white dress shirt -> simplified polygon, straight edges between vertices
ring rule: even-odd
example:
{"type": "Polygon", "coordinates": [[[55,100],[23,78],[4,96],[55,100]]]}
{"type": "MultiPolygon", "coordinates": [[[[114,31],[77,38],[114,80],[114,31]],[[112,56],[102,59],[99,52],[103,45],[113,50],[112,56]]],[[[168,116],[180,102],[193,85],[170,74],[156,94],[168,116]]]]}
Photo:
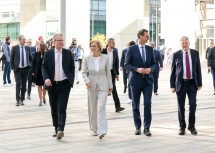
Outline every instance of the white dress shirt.
{"type": "Polygon", "coordinates": [[[94,63],[94,67],[96,72],[100,71],[99,70],[99,65],[100,57],[93,57],[94,63]]]}
{"type": "Polygon", "coordinates": [[[22,66],[22,47],[20,44],[19,48],[20,46],[20,57],[19,68],[23,68],[27,67],[27,60],[26,56],[25,45],[23,46],[24,60],[24,66],[22,66]]]}
{"type": "MultiPolygon", "coordinates": [[[[67,79],[67,78],[63,70],[62,61],[62,48],[60,51],[60,81],[67,79]]],[[[55,63],[57,63],[58,50],[55,48],[55,63]]],[[[54,81],[56,81],[56,78],[54,78],[54,81]]],[[[56,67],[56,64],[55,65],[56,67]]],[[[59,81],[59,80],[58,79],[58,81],[59,81]]]]}
{"type": "MultiPolygon", "coordinates": [[[[182,50],[183,56],[183,79],[187,79],[186,74],[186,51],[182,50]]],[[[191,76],[190,74],[191,78],[189,79],[193,79],[192,72],[192,60],[190,50],[188,50],[188,54],[190,67],[190,72],[191,76]]]]}
{"type": "MultiPolygon", "coordinates": [[[[142,57],[142,45],[141,45],[138,43],[139,50],[141,55],[141,59],[142,57]]],[[[146,52],[145,45],[143,45],[144,50],[145,60],[146,62],[146,52]]]]}
{"type": "Polygon", "coordinates": [[[109,62],[110,70],[114,69],[113,68],[113,49],[109,51],[107,47],[107,53],[109,58],[109,62]]]}

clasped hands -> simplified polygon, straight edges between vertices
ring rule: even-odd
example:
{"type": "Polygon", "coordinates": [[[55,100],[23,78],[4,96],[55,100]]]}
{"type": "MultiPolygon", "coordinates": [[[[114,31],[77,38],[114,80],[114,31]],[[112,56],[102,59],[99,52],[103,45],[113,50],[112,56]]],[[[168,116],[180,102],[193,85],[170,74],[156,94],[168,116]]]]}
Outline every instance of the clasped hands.
{"type": "Polygon", "coordinates": [[[138,68],[137,71],[138,73],[143,74],[150,74],[151,72],[151,68],[138,68]]]}
{"type": "MultiPolygon", "coordinates": [[[[92,84],[89,82],[87,83],[86,84],[87,89],[92,88],[92,84]]],[[[112,88],[109,88],[108,90],[108,94],[111,94],[112,92],[112,88]]]]}

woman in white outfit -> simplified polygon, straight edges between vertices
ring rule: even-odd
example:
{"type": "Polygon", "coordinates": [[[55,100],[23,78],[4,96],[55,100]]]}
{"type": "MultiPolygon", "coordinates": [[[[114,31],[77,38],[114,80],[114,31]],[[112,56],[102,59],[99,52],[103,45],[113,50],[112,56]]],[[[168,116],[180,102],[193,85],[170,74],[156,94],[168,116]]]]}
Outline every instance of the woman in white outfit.
{"type": "Polygon", "coordinates": [[[100,42],[96,40],[94,40],[90,42],[89,46],[90,46],[91,53],[90,55],[85,57],[83,62],[82,73],[84,81],[88,90],[88,111],[90,128],[92,132],[92,135],[95,136],[99,135],[99,139],[101,139],[106,135],[107,131],[107,127],[106,108],[106,103],[108,94],[112,92],[112,86],[113,88],[111,77],[111,72],[110,72],[108,56],[100,53],[102,50],[102,46],[100,42]]]}

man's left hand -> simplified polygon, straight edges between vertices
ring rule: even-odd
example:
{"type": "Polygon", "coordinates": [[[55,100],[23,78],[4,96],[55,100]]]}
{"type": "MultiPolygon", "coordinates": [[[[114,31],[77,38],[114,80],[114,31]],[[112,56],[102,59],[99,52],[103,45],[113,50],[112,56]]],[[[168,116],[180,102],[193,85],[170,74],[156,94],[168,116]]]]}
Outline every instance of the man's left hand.
{"type": "Polygon", "coordinates": [[[203,87],[201,86],[202,87],[198,87],[198,91],[203,87]]]}
{"type": "Polygon", "coordinates": [[[118,75],[115,77],[118,82],[119,80],[119,76],[118,75]]]}

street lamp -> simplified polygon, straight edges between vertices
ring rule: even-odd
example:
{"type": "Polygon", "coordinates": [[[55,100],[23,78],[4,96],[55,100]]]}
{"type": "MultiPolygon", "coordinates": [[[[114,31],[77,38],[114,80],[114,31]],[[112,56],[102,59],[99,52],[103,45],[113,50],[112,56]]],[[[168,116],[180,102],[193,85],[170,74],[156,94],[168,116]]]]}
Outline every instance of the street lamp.
{"type": "Polygon", "coordinates": [[[94,34],[94,17],[95,13],[93,11],[92,13],[92,37],[94,34]]]}

